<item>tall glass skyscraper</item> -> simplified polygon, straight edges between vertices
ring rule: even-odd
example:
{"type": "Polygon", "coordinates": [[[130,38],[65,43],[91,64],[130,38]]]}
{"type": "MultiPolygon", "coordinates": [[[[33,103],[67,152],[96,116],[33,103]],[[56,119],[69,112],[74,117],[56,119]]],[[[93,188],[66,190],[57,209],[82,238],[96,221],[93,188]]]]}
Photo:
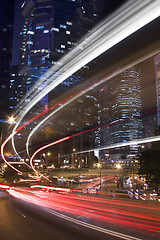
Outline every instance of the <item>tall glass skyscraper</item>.
{"type": "MultiPolygon", "coordinates": [[[[131,68],[124,71],[120,74],[107,82],[105,87],[101,93],[102,97],[101,98],[106,100],[101,102],[102,108],[101,106],[100,119],[102,119],[102,124],[108,124],[105,128],[101,130],[102,138],[103,142],[102,145],[110,145],[118,143],[122,143],[134,140],[134,139],[138,139],[142,137],[142,125],[140,117],[141,109],[141,96],[140,75],[138,71],[137,72],[135,68],[131,68]]],[[[124,157],[121,157],[125,155],[125,157],[131,158],[136,156],[138,152],[138,146],[133,146],[123,149],[115,149],[110,151],[110,158],[120,160],[124,157]]]]}
{"type": "MultiPolygon", "coordinates": [[[[20,63],[19,65],[21,74],[23,79],[22,87],[22,91],[27,92],[30,88],[43,73],[52,65],[56,64],[63,55],[69,51],[73,49],[76,44],[77,40],[93,26],[96,19],[95,0],[88,1],[66,0],[27,0],[22,5],[22,14],[25,19],[25,23],[23,28],[20,34],[21,35],[20,44],[20,63]]],[[[42,101],[46,106],[47,102],[47,97],[46,100],[46,105],[44,100],[42,101]]]]}

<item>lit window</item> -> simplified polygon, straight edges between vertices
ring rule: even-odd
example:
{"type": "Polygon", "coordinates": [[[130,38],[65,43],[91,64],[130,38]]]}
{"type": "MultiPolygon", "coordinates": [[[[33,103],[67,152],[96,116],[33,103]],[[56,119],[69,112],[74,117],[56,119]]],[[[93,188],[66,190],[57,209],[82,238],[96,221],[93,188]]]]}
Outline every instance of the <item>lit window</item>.
{"type": "Polygon", "coordinates": [[[43,29],[45,27],[43,26],[37,26],[36,29],[43,29]]]}
{"type": "Polygon", "coordinates": [[[71,26],[72,24],[72,22],[67,21],[66,24],[71,26]]]}
{"type": "Polygon", "coordinates": [[[61,45],[61,48],[65,48],[65,45],[61,45]]]}
{"type": "Polygon", "coordinates": [[[31,44],[33,45],[33,42],[32,41],[28,41],[27,43],[28,45],[31,44]]]}
{"type": "Polygon", "coordinates": [[[70,31],[66,31],[66,34],[70,35],[70,31]]]}
{"type": "Polygon", "coordinates": [[[43,33],[49,33],[49,30],[44,30],[43,33]]]}
{"type": "Polygon", "coordinates": [[[32,31],[28,31],[27,34],[29,34],[33,35],[35,33],[32,31]]]}
{"type": "Polygon", "coordinates": [[[59,29],[57,28],[51,28],[51,31],[54,31],[59,32],[59,29]]]}
{"type": "Polygon", "coordinates": [[[67,28],[67,26],[62,24],[60,24],[60,28],[68,29],[67,28]]]}

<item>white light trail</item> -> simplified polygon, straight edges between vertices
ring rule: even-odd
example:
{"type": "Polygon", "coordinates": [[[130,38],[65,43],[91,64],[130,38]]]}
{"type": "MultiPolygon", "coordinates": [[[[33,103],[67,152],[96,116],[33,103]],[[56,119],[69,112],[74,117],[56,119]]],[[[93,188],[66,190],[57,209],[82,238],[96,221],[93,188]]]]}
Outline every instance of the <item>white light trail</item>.
{"type": "MultiPolygon", "coordinates": [[[[160,16],[160,7],[159,0],[145,0],[143,1],[130,1],[126,4],[118,11],[114,17],[107,19],[101,25],[96,27],[90,34],[86,36],[84,40],[74,49],[61,60],[61,66],[57,68],[57,66],[53,66],[50,70],[44,74],[38,83],[37,81],[36,87],[31,89],[30,99],[29,99],[24,111],[19,114],[17,123],[12,131],[14,132],[24,117],[35,104],[37,103],[47,94],[62,82],[70,76],[104,52],[108,50],[112,47],[152,21],[160,16]],[[47,87],[41,91],[37,93],[36,89],[38,85],[44,84],[43,79],[46,78],[45,83],[47,87]]],[[[18,154],[15,148],[14,142],[14,138],[12,138],[12,143],[14,151],[18,154]]]]}
{"type": "Polygon", "coordinates": [[[135,61],[131,63],[126,66],[115,71],[108,76],[98,82],[95,83],[91,86],[90,86],[86,89],[80,92],[80,93],[73,97],[69,100],[64,103],[55,110],[54,110],[46,117],[40,122],[36,125],[36,127],[32,130],[28,136],[26,143],[26,151],[29,157],[29,143],[31,138],[36,131],[48,120],[55,114],[59,111],[61,110],[69,104],[77,99],[88,92],[89,91],[97,87],[107,81],[111,79],[127,69],[128,69],[145,60],[159,53],[160,49],[158,49],[135,61]]]}
{"type": "Polygon", "coordinates": [[[123,143],[120,143],[109,145],[102,147],[90,149],[78,152],[75,153],[78,154],[94,151],[98,150],[100,150],[98,151],[103,150],[113,149],[126,147],[131,146],[145,144],[154,142],[159,141],[160,141],[160,135],[158,136],[157,136],[146,138],[141,139],[137,140],[135,140],[123,143]]]}

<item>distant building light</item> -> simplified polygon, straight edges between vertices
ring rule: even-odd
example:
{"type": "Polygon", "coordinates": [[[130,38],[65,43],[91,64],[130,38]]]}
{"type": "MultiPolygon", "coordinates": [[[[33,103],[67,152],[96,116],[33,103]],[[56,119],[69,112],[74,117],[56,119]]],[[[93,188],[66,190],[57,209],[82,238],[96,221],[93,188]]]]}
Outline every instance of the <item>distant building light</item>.
{"type": "Polygon", "coordinates": [[[27,34],[35,35],[34,34],[34,32],[32,31],[28,31],[27,34]]]}
{"type": "Polygon", "coordinates": [[[61,48],[65,48],[65,45],[61,45],[61,48]]]}
{"type": "Polygon", "coordinates": [[[21,8],[23,8],[26,2],[25,0],[21,6],[21,8]]]}
{"type": "Polygon", "coordinates": [[[37,25],[36,30],[39,29],[43,29],[45,27],[43,26],[38,26],[37,25]]]}
{"type": "Polygon", "coordinates": [[[43,33],[49,33],[49,30],[44,30],[43,33]]]}
{"type": "Polygon", "coordinates": [[[11,76],[15,76],[15,74],[11,74],[11,76]]]}
{"type": "Polygon", "coordinates": [[[28,41],[27,43],[28,45],[31,44],[33,45],[33,42],[32,41],[28,41]]]}
{"type": "Polygon", "coordinates": [[[70,35],[70,31],[66,31],[66,34],[70,35]]]}
{"type": "Polygon", "coordinates": [[[62,24],[60,24],[60,28],[68,29],[67,28],[67,26],[62,24]]]}
{"type": "Polygon", "coordinates": [[[72,22],[67,21],[66,24],[71,26],[72,24],[72,22]]]}
{"type": "Polygon", "coordinates": [[[59,32],[59,28],[51,28],[51,31],[59,32]]]}

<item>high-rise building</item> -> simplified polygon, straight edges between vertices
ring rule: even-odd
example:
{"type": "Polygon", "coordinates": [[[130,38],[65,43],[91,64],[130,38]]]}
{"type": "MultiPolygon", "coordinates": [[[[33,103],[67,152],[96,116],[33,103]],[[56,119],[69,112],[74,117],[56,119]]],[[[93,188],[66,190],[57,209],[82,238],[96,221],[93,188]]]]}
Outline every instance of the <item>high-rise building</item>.
{"type": "MultiPolygon", "coordinates": [[[[81,37],[93,26],[96,19],[95,6],[95,0],[88,1],[70,0],[60,0],[62,1],[54,0],[28,0],[23,3],[21,8],[25,21],[22,31],[20,33],[20,57],[19,66],[20,72],[22,76],[22,90],[27,96],[27,93],[30,88],[45,71],[52,65],[56,64],[63,55],[69,51],[73,49],[80,37],[81,37]]],[[[44,108],[48,104],[46,99],[46,103],[43,99],[44,108]]]]}
{"type": "MultiPolygon", "coordinates": [[[[107,125],[101,129],[102,141],[102,146],[128,142],[142,137],[142,123],[140,118],[141,108],[141,97],[140,76],[139,72],[135,68],[131,68],[126,70],[106,83],[107,86],[101,89],[101,111],[99,112],[102,125],[105,124],[107,125]]],[[[138,146],[132,146],[121,149],[120,148],[109,151],[111,160],[117,160],[129,159],[128,162],[134,157],[138,154],[138,146]]]]}
{"type": "Polygon", "coordinates": [[[8,115],[9,105],[9,100],[8,102],[9,94],[10,67],[11,63],[12,47],[13,31],[14,15],[14,10],[13,12],[15,1],[13,0],[14,1],[5,0],[1,0],[0,3],[0,104],[1,114],[0,118],[2,118],[7,113],[8,115]]]}

